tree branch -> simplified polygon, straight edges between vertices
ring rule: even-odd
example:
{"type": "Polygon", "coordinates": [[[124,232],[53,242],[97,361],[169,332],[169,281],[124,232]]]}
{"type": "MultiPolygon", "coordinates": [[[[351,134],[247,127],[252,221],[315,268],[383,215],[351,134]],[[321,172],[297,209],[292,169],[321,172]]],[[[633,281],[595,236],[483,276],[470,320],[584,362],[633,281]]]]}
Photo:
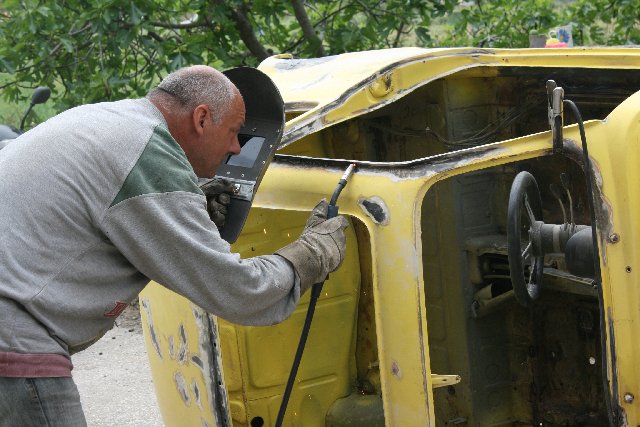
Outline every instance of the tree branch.
{"type": "Polygon", "coordinates": [[[383,17],[386,13],[390,13],[387,11],[383,11],[385,12],[379,13],[375,12],[375,10],[379,9],[383,2],[384,1],[380,1],[372,7],[369,6],[363,2],[358,0],[357,0],[353,3],[359,4],[365,14],[371,16],[378,24],[378,17],[383,17]]]}
{"type": "Polygon", "coordinates": [[[85,24],[85,26],[77,30],[73,31],[69,31],[68,35],[73,36],[77,35],[91,28],[93,23],[89,22],[85,24]]]}
{"type": "Polygon", "coordinates": [[[167,23],[163,22],[154,21],[148,23],[155,27],[170,29],[190,29],[194,28],[209,27],[208,23],[199,21],[190,22],[182,23],[167,23]]]}
{"type": "Polygon", "coordinates": [[[304,36],[311,46],[316,56],[323,56],[325,55],[321,40],[317,35],[304,8],[303,0],[291,0],[295,16],[302,30],[304,36]]]}
{"type": "MultiPolygon", "coordinates": [[[[253,56],[255,56],[260,62],[270,56],[265,48],[257,38],[247,17],[246,10],[246,6],[243,2],[237,9],[230,8],[231,18],[235,25],[235,26],[239,33],[240,37],[253,56]]],[[[226,7],[224,0],[212,0],[213,4],[219,7],[226,7]]]]}
{"type": "Polygon", "coordinates": [[[149,30],[148,33],[149,36],[155,40],[160,43],[162,43],[166,40],[163,38],[158,34],[154,31],[149,30]]]}
{"type": "MultiPolygon", "coordinates": [[[[337,9],[326,15],[313,25],[314,29],[315,28],[324,24],[330,19],[335,17],[341,12],[351,6],[348,4],[344,6],[340,5],[337,9]]],[[[295,41],[291,41],[289,45],[282,52],[290,52],[303,42],[303,37],[298,37],[295,41]]]]}
{"type": "Polygon", "coordinates": [[[394,41],[392,45],[393,48],[397,48],[399,44],[401,38],[403,34],[404,26],[405,25],[404,22],[402,23],[400,23],[400,27],[397,30],[396,36],[394,41]]]}
{"type": "Polygon", "coordinates": [[[14,80],[15,81],[8,82],[4,84],[0,85],[0,89],[4,89],[11,86],[16,85],[17,85],[18,82],[14,80]]]}

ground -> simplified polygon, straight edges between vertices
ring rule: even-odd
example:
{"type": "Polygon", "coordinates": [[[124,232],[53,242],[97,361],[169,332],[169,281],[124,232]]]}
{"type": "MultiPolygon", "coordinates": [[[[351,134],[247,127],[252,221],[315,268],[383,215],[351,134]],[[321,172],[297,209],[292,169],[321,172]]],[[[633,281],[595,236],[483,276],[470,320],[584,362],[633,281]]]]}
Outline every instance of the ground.
{"type": "Polygon", "coordinates": [[[84,411],[89,427],[109,427],[113,426],[128,427],[158,427],[163,426],[157,403],[144,343],[138,306],[134,305],[126,309],[116,322],[116,326],[100,340],[88,349],[73,356],[72,360],[74,365],[73,376],[79,390],[84,411]]]}

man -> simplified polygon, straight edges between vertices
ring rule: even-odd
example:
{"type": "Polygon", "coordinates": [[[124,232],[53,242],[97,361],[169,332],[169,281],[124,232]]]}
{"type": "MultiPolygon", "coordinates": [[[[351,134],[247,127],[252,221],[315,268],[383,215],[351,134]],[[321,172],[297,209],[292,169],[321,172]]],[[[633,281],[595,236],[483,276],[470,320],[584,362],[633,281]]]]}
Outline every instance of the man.
{"type": "Polygon", "coordinates": [[[326,201],[318,204],[299,239],[272,255],[241,259],[220,236],[208,213],[206,197],[198,186],[198,177],[211,177],[226,155],[240,152],[237,136],[244,122],[244,103],[237,89],[225,76],[208,66],[192,66],[169,75],[144,99],[87,105],[68,110],[27,132],[0,152],[0,425],[86,425],[77,390],[71,378],[70,355],[89,346],[110,329],[126,303],[132,301],[151,278],[211,312],[232,322],[250,325],[274,324],[290,316],[302,293],[340,265],[344,257],[346,220],[342,217],[326,220],[326,201]]]}

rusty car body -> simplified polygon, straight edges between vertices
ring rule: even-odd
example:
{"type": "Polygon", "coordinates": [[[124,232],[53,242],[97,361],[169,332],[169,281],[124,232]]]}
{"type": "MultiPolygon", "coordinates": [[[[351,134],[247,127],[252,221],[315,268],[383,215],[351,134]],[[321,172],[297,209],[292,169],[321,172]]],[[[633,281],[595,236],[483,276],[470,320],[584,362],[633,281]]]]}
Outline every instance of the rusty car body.
{"type": "MultiPolygon", "coordinates": [[[[284,424],[290,426],[365,426],[640,425],[640,348],[640,215],[640,50],[635,48],[510,49],[446,49],[401,48],[298,60],[285,55],[269,58],[258,67],[277,84],[286,104],[287,122],[280,149],[263,180],[242,235],[233,247],[245,257],[269,253],[297,238],[313,205],[332,191],[346,167],[354,161],[358,168],[339,199],[340,212],[349,218],[347,258],[341,268],[325,283],[284,424]],[[513,180],[522,170],[530,173],[539,187],[542,221],[564,227],[578,225],[595,230],[596,274],[573,274],[563,252],[546,251],[538,296],[527,303],[517,299],[512,284],[508,209],[513,180]],[[581,110],[591,164],[586,175],[579,127],[570,111],[561,112],[564,129],[552,131],[550,100],[546,85],[552,79],[581,110]]],[[[161,412],[167,426],[200,425],[273,426],[304,318],[308,295],[289,319],[271,327],[241,327],[218,319],[153,282],[141,295],[145,337],[161,412]]],[[[516,239],[526,246],[528,228],[516,239]]],[[[533,263],[524,262],[524,269],[532,275],[533,263]]]]}

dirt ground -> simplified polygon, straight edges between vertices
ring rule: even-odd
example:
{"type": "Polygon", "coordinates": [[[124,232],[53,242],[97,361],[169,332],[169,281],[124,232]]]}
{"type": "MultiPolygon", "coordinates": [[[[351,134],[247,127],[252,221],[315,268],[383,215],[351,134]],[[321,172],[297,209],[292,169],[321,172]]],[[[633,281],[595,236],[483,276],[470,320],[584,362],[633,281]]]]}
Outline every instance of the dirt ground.
{"type": "Polygon", "coordinates": [[[78,387],[87,422],[89,427],[159,427],[163,425],[157,403],[142,334],[139,309],[137,305],[128,307],[116,321],[116,326],[95,344],[86,350],[71,357],[74,365],[73,377],[78,387]]]}

